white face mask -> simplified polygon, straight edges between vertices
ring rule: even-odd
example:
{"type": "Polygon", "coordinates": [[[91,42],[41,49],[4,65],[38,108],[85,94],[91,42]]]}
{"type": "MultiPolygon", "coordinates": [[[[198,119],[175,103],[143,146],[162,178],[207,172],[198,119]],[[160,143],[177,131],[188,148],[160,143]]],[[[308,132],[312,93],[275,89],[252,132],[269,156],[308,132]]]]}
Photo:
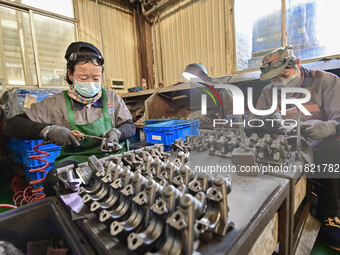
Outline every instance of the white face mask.
{"type": "Polygon", "coordinates": [[[295,87],[299,86],[301,79],[297,73],[296,72],[295,74],[289,77],[282,81],[283,86],[286,87],[295,87]]]}
{"type": "Polygon", "coordinates": [[[297,72],[296,71],[293,75],[280,82],[273,82],[271,83],[275,86],[273,87],[298,87],[300,83],[302,78],[300,77],[299,76],[297,72]]]}
{"type": "Polygon", "coordinates": [[[74,80],[74,89],[81,95],[88,98],[94,97],[97,93],[98,94],[101,89],[101,82],[82,82],[78,81],[72,76],[74,80]]]}

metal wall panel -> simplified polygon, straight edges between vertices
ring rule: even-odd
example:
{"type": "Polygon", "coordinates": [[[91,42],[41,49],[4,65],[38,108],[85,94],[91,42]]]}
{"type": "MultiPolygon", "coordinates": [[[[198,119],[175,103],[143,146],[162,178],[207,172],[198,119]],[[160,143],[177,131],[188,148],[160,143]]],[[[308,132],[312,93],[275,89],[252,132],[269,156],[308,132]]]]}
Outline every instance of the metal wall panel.
{"type": "Polygon", "coordinates": [[[154,22],[152,30],[153,49],[154,53],[156,88],[158,83],[163,81],[165,86],[184,81],[181,74],[185,67],[191,63],[201,63],[207,68],[209,75],[213,77],[227,75],[227,54],[226,39],[227,35],[226,26],[226,4],[227,0],[184,0],[182,1],[175,1],[171,4],[164,7],[159,13],[159,19],[154,22]]]}
{"type": "Polygon", "coordinates": [[[82,40],[93,43],[101,50],[100,35],[102,39],[102,50],[105,60],[105,71],[106,87],[110,89],[111,79],[124,79],[125,90],[121,92],[126,92],[129,87],[140,86],[141,82],[139,78],[140,77],[139,62],[137,47],[136,30],[134,19],[126,1],[120,0],[106,0],[98,1],[99,5],[99,19],[98,19],[97,12],[96,2],[88,0],[77,0],[78,17],[78,26],[79,40],[82,40]],[[100,22],[100,28],[99,30],[98,21],[100,22]]]}

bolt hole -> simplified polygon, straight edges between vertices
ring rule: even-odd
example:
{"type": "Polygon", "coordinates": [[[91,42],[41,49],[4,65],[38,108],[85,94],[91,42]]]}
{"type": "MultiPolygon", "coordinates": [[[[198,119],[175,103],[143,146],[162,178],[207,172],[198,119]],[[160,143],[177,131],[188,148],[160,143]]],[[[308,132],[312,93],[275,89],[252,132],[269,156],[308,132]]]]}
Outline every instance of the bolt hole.
{"type": "Polygon", "coordinates": [[[139,199],[142,199],[144,197],[143,194],[140,194],[139,197],[139,199]]]}
{"type": "Polygon", "coordinates": [[[160,201],[157,206],[160,207],[163,205],[162,201],[161,203],[160,201]]]}
{"type": "Polygon", "coordinates": [[[175,217],[175,221],[179,221],[181,217],[180,216],[178,213],[175,217]]]}
{"type": "Polygon", "coordinates": [[[114,227],[114,231],[117,231],[118,230],[118,226],[117,225],[114,227]]]}
{"type": "Polygon", "coordinates": [[[216,190],[213,190],[212,195],[216,195],[217,194],[216,190]]]}
{"type": "Polygon", "coordinates": [[[132,241],[132,243],[134,246],[137,242],[137,239],[135,237],[132,241]]]}

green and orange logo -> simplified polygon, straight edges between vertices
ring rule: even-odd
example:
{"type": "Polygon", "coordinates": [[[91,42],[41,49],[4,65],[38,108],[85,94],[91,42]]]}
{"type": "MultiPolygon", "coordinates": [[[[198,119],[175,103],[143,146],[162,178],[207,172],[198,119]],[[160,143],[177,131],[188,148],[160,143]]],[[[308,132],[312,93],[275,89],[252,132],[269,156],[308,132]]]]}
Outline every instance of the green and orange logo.
{"type": "MultiPolygon", "coordinates": [[[[209,95],[212,99],[216,107],[217,107],[217,102],[215,98],[211,92],[209,91],[212,91],[215,95],[220,103],[221,106],[223,106],[222,101],[217,91],[211,86],[204,83],[198,83],[203,85],[207,88],[197,87],[209,95]]],[[[207,113],[207,96],[206,94],[202,94],[201,97],[201,113],[202,115],[206,115],[207,113]]]]}

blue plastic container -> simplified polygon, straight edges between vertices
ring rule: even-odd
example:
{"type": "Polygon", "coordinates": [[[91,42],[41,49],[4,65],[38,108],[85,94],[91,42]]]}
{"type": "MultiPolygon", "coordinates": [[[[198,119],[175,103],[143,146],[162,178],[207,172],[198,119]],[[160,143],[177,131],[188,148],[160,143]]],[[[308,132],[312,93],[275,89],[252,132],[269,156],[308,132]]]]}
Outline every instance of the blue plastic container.
{"type": "Polygon", "coordinates": [[[198,120],[174,120],[172,121],[168,121],[160,123],[150,125],[146,125],[143,129],[146,135],[146,141],[150,143],[160,143],[169,146],[177,139],[181,138],[186,142],[186,135],[199,135],[199,131],[200,121],[198,120]]]}
{"type": "MultiPolygon", "coordinates": [[[[25,140],[10,138],[9,137],[7,141],[9,149],[16,151],[23,152],[34,152],[33,147],[44,142],[41,140],[25,140]]],[[[61,146],[56,145],[56,144],[51,143],[49,144],[42,145],[37,149],[44,151],[44,150],[57,149],[61,150],[61,146]]]]}
{"type": "Polygon", "coordinates": [[[147,125],[155,124],[163,122],[175,120],[179,120],[179,118],[162,118],[158,119],[154,119],[146,120],[145,123],[147,125]]]}
{"type": "MultiPolygon", "coordinates": [[[[35,155],[39,155],[41,154],[34,151],[26,152],[28,151],[16,151],[9,149],[8,154],[15,162],[26,165],[24,166],[27,167],[36,167],[40,166],[45,163],[43,162],[35,159],[31,159],[30,156],[35,155]]],[[[50,155],[46,157],[42,157],[42,159],[46,160],[50,163],[54,164],[55,158],[59,155],[60,151],[60,148],[53,148],[51,149],[44,149],[43,151],[50,153],[50,155]]]]}

